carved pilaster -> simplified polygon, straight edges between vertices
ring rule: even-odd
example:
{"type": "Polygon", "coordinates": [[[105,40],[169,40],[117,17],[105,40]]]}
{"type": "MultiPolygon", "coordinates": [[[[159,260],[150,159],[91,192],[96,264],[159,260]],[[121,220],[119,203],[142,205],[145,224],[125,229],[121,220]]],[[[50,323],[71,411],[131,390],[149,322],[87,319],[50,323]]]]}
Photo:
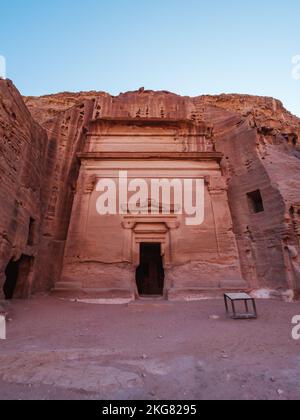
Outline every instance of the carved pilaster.
{"type": "Polygon", "coordinates": [[[218,253],[221,257],[222,250],[226,250],[226,254],[231,249],[236,256],[238,252],[237,249],[237,245],[235,236],[233,232],[233,224],[229,208],[228,201],[227,191],[228,189],[227,184],[225,179],[221,177],[211,176],[209,181],[208,188],[211,200],[211,204],[215,227],[215,231],[218,250],[218,253]]]}
{"type": "Polygon", "coordinates": [[[90,195],[95,190],[97,182],[97,176],[95,175],[90,175],[83,179],[84,184],[83,189],[83,193],[86,194],[90,195]]]}

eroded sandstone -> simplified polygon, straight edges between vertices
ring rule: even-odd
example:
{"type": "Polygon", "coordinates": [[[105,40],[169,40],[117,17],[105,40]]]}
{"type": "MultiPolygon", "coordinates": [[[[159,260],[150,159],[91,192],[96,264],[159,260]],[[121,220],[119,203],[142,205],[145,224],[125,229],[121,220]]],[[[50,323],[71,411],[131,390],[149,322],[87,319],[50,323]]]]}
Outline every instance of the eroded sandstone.
{"type": "MultiPolygon", "coordinates": [[[[0,80],[0,204],[0,296],[3,296],[3,286],[7,276],[14,276],[18,270],[19,276],[15,291],[15,297],[27,297],[31,292],[34,280],[43,273],[37,271],[37,260],[42,232],[43,219],[47,206],[47,185],[49,181],[47,176],[48,156],[48,141],[46,133],[32,118],[19,93],[10,81],[0,80]]],[[[11,294],[10,286],[6,293],[11,294]]]]}
{"type": "MultiPolygon", "coordinates": [[[[151,164],[145,142],[138,146],[130,142],[119,148],[110,143],[110,133],[106,145],[97,143],[97,136],[104,132],[103,120],[114,121],[124,139],[133,127],[139,127],[139,136],[152,135],[157,128],[149,128],[149,121],[160,121],[161,131],[154,134],[162,139],[150,153],[156,153],[155,167],[158,172],[167,167],[171,176],[170,156],[166,167],[163,153],[174,153],[163,144],[168,122],[188,121],[194,126],[205,130],[206,148],[223,157],[219,167],[208,170],[203,154],[198,169],[206,179],[208,203],[213,203],[214,215],[207,209],[207,218],[204,230],[180,231],[179,240],[172,248],[173,254],[165,264],[166,282],[170,298],[196,298],[210,292],[235,288],[249,290],[265,289],[275,291],[279,296],[289,290],[300,291],[300,120],[285,110],[282,104],[274,99],[236,95],[202,96],[195,98],[182,97],[168,92],[155,92],[142,89],[113,97],[105,93],[92,92],[75,94],[66,93],[38,98],[23,98],[36,123],[32,118],[18,93],[9,82],[1,81],[1,147],[7,146],[0,163],[4,181],[1,192],[1,278],[4,283],[7,264],[23,255],[35,256],[27,293],[57,288],[71,294],[93,294],[108,297],[136,296],[135,276],[139,255],[118,251],[119,243],[125,240],[120,229],[122,220],[113,221],[115,235],[109,235],[86,206],[94,193],[95,183],[101,174],[95,167],[109,161],[120,167],[133,155],[140,153],[139,162],[151,164]],[[34,220],[37,238],[33,250],[27,246],[30,220],[34,220]],[[20,193],[27,206],[21,210],[16,198],[20,193]],[[13,145],[27,139],[22,153],[13,145]],[[26,188],[28,178],[32,180],[32,188],[26,188]],[[6,204],[8,189],[12,193],[6,204]],[[85,222],[88,230],[81,231],[85,222]],[[10,167],[6,164],[10,153],[10,167]],[[8,152],[10,143],[14,150],[8,152]]],[[[174,140],[181,153],[188,153],[191,146],[183,137],[187,134],[185,127],[179,137],[174,140]]],[[[185,159],[186,164],[191,169],[191,160],[185,159]]],[[[130,167],[136,171],[139,166],[135,164],[130,167]]]]}

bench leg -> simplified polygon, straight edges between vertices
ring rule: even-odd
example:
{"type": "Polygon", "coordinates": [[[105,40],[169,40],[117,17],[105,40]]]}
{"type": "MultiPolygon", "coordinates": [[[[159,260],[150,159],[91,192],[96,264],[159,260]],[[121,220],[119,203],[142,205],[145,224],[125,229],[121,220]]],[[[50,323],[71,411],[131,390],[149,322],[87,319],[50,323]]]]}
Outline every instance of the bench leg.
{"type": "Polygon", "coordinates": [[[254,313],[257,319],[258,316],[256,304],[255,299],[252,300],[253,305],[254,313]]]}
{"type": "Polygon", "coordinates": [[[225,306],[227,315],[229,312],[229,310],[228,305],[227,296],[224,296],[225,306]]]}
{"type": "Polygon", "coordinates": [[[235,304],[234,301],[230,302],[232,303],[232,308],[234,319],[236,316],[235,304]]]}

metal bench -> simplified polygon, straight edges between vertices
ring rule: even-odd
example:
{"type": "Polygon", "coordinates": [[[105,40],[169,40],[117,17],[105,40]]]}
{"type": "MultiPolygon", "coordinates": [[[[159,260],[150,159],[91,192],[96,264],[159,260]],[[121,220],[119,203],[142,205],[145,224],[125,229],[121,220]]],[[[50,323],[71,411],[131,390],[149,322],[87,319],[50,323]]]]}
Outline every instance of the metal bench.
{"type": "Polygon", "coordinates": [[[231,303],[232,311],[232,319],[257,319],[258,317],[257,309],[255,299],[253,298],[249,295],[245,293],[229,293],[224,295],[225,305],[227,314],[231,313],[230,312],[229,307],[229,302],[231,303]],[[246,311],[245,313],[238,314],[236,310],[235,302],[244,302],[246,311]],[[252,313],[249,309],[249,303],[251,303],[253,307],[253,311],[252,313]]]}

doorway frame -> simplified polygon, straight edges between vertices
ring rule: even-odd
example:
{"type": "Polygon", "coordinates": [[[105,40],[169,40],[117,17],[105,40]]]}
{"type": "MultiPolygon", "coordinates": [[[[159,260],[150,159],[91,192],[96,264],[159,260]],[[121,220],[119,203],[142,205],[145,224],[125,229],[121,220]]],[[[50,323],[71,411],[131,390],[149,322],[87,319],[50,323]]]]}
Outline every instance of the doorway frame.
{"type": "Polygon", "coordinates": [[[167,293],[166,282],[165,266],[164,261],[164,257],[163,252],[162,243],[156,242],[141,242],[139,245],[139,263],[136,269],[136,271],[141,263],[141,250],[143,245],[154,245],[159,246],[162,263],[162,265],[164,272],[164,276],[162,293],[158,295],[141,295],[139,292],[137,284],[137,280],[135,277],[135,283],[137,292],[136,294],[138,297],[138,299],[149,299],[158,298],[156,299],[166,298],[167,293]]]}
{"type": "MultiPolygon", "coordinates": [[[[134,261],[135,272],[140,264],[141,256],[141,244],[151,244],[160,245],[160,249],[161,253],[163,267],[165,275],[163,292],[161,296],[159,296],[160,300],[161,298],[165,299],[167,298],[169,287],[166,280],[166,271],[169,265],[167,262],[166,250],[169,250],[169,241],[165,238],[161,238],[160,240],[153,238],[135,238],[134,261]]],[[[146,297],[141,296],[139,293],[136,280],[136,276],[134,276],[134,287],[136,299],[143,299],[146,297]]]]}
{"type": "MultiPolygon", "coordinates": [[[[180,223],[178,215],[126,215],[123,219],[122,225],[124,229],[123,254],[123,260],[133,265],[135,273],[140,263],[140,245],[143,243],[156,244],[160,243],[163,263],[163,267],[165,272],[164,289],[162,297],[166,299],[171,286],[167,275],[167,271],[172,265],[173,253],[176,248],[177,238],[177,231],[180,227],[180,223]]],[[[137,299],[140,299],[137,287],[136,278],[134,274],[132,289],[137,299]]]]}

